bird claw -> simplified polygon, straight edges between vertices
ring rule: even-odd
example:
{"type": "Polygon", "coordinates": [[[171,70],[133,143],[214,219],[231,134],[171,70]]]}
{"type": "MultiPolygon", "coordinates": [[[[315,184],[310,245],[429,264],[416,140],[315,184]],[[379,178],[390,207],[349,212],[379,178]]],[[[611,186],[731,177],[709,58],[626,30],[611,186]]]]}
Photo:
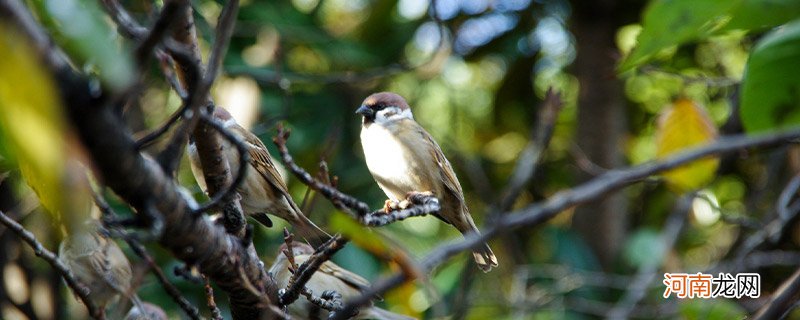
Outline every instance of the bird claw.
{"type": "Polygon", "coordinates": [[[407,200],[402,200],[397,204],[398,208],[403,210],[411,206],[411,202],[407,200]]]}
{"type": "Polygon", "coordinates": [[[383,209],[384,212],[387,213],[398,209],[399,205],[400,204],[396,201],[390,199],[386,199],[385,202],[383,209]]]}

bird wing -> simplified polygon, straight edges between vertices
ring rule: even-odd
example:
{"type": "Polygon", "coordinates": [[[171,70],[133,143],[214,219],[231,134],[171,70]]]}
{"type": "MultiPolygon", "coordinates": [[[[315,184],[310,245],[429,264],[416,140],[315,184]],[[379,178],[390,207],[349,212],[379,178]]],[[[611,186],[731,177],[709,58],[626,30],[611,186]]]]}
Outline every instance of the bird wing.
{"type": "Polygon", "coordinates": [[[130,285],[130,280],[132,276],[132,272],[129,261],[120,248],[110,239],[105,239],[106,243],[102,248],[105,252],[101,255],[98,254],[92,255],[99,258],[106,257],[103,259],[96,259],[101,261],[92,260],[92,265],[95,270],[102,270],[103,279],[113,288],[120,293],[127,296],[130,285]],[[94,263],[102,263],[99,269],[94,263]]]}
{"type": "Polygon", "coordinates": [[[362,291],[366,290],[370,285],[368,281],[362,277],[333,263],[329,262],[324,262],[321,266],[319,270],[320,271],[335,277],[341,280],[350,286],[362,291]]]}
{"type": "Polygon", "coordinates": [[[262,177],[270,183],[274,190],[284,197],[296,212],[300,212],[299,208],[294,202],[288,192],[288,189],[281,176],[274,164],[268,150],[261,140],[254,135],[249,135],[245,141],[249,147],[250,160],[253,167],[255,167],[262,177]]]}
{"type": "MultiPolygon", "coordinates": [[[[433,139],[429,133],[420,126],[418,126],[418,131],[428,145],[428,149],[431,153],[439,168],[440,178],[444,186],[444,191],[448,194],[438,195],[440,197],[450,196],[458,201],[462,211],[468,212],[463,196],[463,192],[458,179],[450,163],[444,155],[441,148],[433,139]]],[[[441,199],[443,206],[445,199],[441,199]]],[[[447,222],[452,224],[452,222],[442,219],[447,222]]],[[[436,216],[441,217],[441,215],[436,216]]]]}

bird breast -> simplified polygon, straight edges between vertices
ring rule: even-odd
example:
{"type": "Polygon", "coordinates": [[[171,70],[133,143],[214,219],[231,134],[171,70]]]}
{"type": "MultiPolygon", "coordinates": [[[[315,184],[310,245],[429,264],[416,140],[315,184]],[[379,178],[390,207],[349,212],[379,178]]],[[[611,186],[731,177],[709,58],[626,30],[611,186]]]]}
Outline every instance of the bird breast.
{"type": "Polygon", "coordinates": [[[409,191],[431,191],[431,178],[424,168],[432,163],[431,155],[425,152],[424,146],[420,144],[414,146],[414,142],[403,137],[413,137],[417,135],[413,132],[400,132],[406,130],[401,123],[386,127],[375,123],[362,126],[361,139],[367,165],[370,172],[388,197],[394,200],[402,200],[409,191]]]}

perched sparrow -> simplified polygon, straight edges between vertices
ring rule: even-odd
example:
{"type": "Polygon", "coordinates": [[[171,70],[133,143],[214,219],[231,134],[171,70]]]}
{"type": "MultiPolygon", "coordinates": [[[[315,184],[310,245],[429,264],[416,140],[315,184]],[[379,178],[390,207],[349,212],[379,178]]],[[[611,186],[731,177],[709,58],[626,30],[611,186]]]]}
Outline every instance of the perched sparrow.
{"type": "MultiPolygon", "coordinates": [[[[132,272],[130,263],[122,251],[113,240],[109,239],[95,230],[91,229],[73,233],[63,240],[59,248],[59,257],[68,267],[78,281],[88,287],[90,300],[94,302],[97,306],[104,310],[107,305],[121,296],[136,300],[130,291],[131,287],[132,272]]],[[[127,304],[125,310],[120,313],[124,314],[131,305],[127,304]]]]}
{"type": "Polygon", "coordinates": [[[160,307],[150,303],[144,302],[139,306],[133,307],[128,313],[125,318],[125,320],[167,320],[168,318],[165,312],[160,307]]]}
{"type": "MultiPolygon", "coordinates": [[[[344,301],[357,297],[370,285],[367,280],[358,275],[343,268],[330,261],[326,261],[313,275],[311,279],[307,282],[306,286],[314,295],[319,296],[325,291],[333,290],[342,295],[344,301]]],[[[276,259],[269,271],[273,276],[280,288],[286,288],[292,275],[289,269],[290,265],[289,261],[283,252],[288,248],[284,243],[280,248],[276,259]]],[[[316,318],[325,320],[328,316],[327,310],[320,310],[302,295],[298,300],[288,306],[289,313],[294,317],[300,319],[314,318],[312,312],[319,312],[316,318]]],[[[405,320],[414,318],[398,314],[373,306],[362,308],[356,318],[360,319],[372,319],[405,320]]],[[[306,261],[314,252],[314,248],[302,243],[294,242],[292,246],[295,261],[298,266],[306,261]]]]}
{"type": "MultiPolygon", "coordinates": [[[[406,198],[407,194],[414,192],[430,192],[440,200],[441,208],[436,217],[452,225],[465,235],[471,232],[479,232],[465,203],[461,186],[449,162],[445,157],[440,147],[426,131],[416,122],[406,101],[399,95],[387,91],[368,96],[355,113],[363,115],[362,128],[360,135],[367,165],[375,180],[390,200],[397,202],[406,198]]],[[[482,271],[487,272],[499,264],[488,244],[484,243],[482,247],[473,251],[474,259],[482,271]]]]}
{"type": "MultiPolygon", "coordinates": [[[[246,176],[237,191],[241,197],[241,203],[244,213],[252,217],[267,227],[271,227],[272,223],[267,213],[277,216],[287,221],[296,228],[298,233],[307,240],[313,243],[327,240],[330,236],[318,227],[303,214],[288,192],[285,184],[273,163],[266,147],[255,135],[240,126],[224,108],[216,107],[213,116],[222,123],[224,127],[244,141],[249,149],[250,166],[246,172],[246,176]]],[[[201,188],[207,190],[199,155],[193,140],[189,142],[188,151],[190,156],[192,172],[201,188]]],[[[225,139],[221,139],[224,154],[227,158],[231,172],[236,173],[239,169],[239,154],[235,146],[225,139]]]]}

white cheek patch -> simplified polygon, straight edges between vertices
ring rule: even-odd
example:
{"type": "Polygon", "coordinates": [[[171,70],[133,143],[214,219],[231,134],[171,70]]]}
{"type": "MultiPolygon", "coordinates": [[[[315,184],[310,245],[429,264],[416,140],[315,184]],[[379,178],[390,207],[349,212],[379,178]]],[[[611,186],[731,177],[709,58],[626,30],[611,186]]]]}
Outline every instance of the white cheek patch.
{"type": "Polygon", "coordinates": [[[381,110],[376,113],[375,122],[379,124],[384,124],[392,122],[397,120],[404,119],[413,119],[413,115],[410,109],[401,110],[399,107],[388,107],[381,110]]]}

